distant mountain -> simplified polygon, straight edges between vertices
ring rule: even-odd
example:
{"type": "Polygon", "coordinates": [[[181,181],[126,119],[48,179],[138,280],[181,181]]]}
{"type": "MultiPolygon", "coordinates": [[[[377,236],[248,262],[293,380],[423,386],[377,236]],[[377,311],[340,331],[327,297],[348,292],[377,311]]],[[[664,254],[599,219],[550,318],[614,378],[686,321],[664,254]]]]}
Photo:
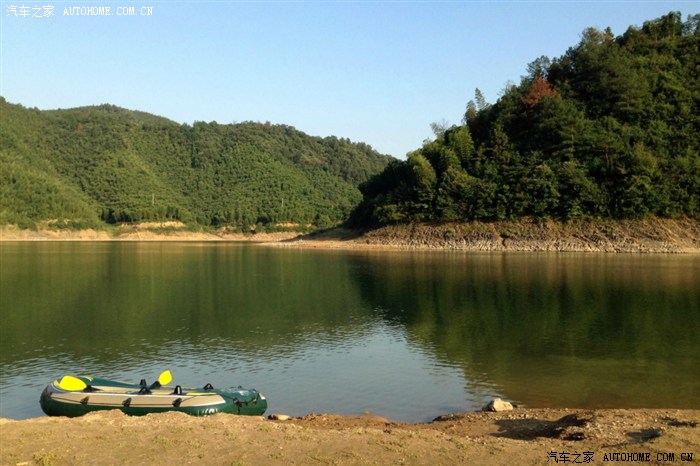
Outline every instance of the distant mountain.
{"type": "Polygon", "coordinates": [[[582,218],[700,217],[700,13],[682,20],[680,13],[670,13],[663,17],[645,22],[641,28],[632,27],[616,38],[609,29],[603,31],[591,28],[584,31],[580,42],[558,58],[540,57],[528,65],[528,73],[518,85],[508,85],[496,104],[488,105],[477,88],[475,99],[467,104],[463,125],[448,127],[434,124],[436,138],[410,154],[405,161],[394,160],[383,172],[362,185],[363,200],[352,216],[352,224],[363,226],[429,221],[435,222],[518,219],[525,217],[565,219],[582,218]]]}
{"type": "Polygon", "coordinates": [[[357,186],[383,169],[392,158],[376,152],[368,145],[334,137],[312,137],[289,126],[248,122],[230,125],[196,122],[192,125],[181,125],[162,117],[109,105],[104,105],[62,110],[40,111],[9,103],[0,96],[0,223],[32,227],[38,222],[55,219],[76,226],[94,226],[104,222],[110,223],[173,220],[210,226],[228,226],[245,230],[256,224],[270,227],[282,224],[329,226],[343,220],[362,198],[357,186]]]}

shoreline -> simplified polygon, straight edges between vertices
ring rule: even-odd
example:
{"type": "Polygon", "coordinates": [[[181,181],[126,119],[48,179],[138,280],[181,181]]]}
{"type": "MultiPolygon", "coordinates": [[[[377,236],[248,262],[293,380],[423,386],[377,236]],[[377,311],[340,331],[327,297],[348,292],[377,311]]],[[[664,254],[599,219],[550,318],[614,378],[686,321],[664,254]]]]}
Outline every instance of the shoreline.
{"type": "Polygon", "coordinates": [[[355,231],[341,228],[309,234],[289,231],[283,232],[247,234],[234,233],[224,229],[210,232],[183,230],[184,225],[173,222],[124,226],[114,231],[90,229],[77,230],[42,228],[35,230],[20,229],[14,226],[0,227],[0,242],[21,241],[145,241],[245,241],[268,246],[307,249],[391,250],[438,250],[504,252],[579,252],[700,254],[700,221],[689,219],[668,219],[652,218],[643,220],[548,221],[540,222],[529,219],[510,221],[393,225],[365,231],[355,231]]]}
{"type": "Polygon", "coordinates": [[[120,229],[116,231],[109,231],[105,229],[83,229],[77,230],[41,228],[35,230],[27,229],[20,229],[14,226],[0,227],[0,242],[59,242],[104,241],[127,242],[190,241],[211,242],[236,241],[261,242],[271,242],[287,240],[299,236],[298,232],[259,233],[247,235],[241,233],[221,232],[217,233],[200,231],[191,231],[177,228],[165,230],[155,228],[136,226],[120,229]]]}
{"type": "Polygon", "coordinates": [[[118,411],[92,413],[79,418],[42,417],[18,421],[0,418],[1,439],[0,464],[22,465],[37,464],[152,464],[154,459],[167,464],[389,464],[542,464],[567,457],[573,462],[574,454],[588,453],[594,464],[607,461],[639,459],[657,464],[672,464],[692,453],[693,462],[700,461],[700,410],[668,409],[557,409],[517,408],[511,411],[495,412],[468,412],[445,415],[426,423],[398,423],[375,415],[343,416],[328,414],[312,414],[287,420],[278,420],[222,414],[206,417],[194,417],[176,412],[130,417],[118,411]]]}

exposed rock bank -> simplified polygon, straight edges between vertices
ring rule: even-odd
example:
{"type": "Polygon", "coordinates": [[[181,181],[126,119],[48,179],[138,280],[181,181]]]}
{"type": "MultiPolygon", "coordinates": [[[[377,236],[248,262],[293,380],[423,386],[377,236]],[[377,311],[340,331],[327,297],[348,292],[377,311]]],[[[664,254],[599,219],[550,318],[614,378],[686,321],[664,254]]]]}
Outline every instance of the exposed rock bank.
{"type": "Polygon", "coordinates": [[[580,252],[674,253],[700,253],[700,221],[686,219],[655,219],[617,221],[607,220],[562,222],[554,221],[538,222],[533,220],[431,224],[392,225],[361,233],[337,230],[317,235],[310,235],[290,241],[284,244],[306,247],[432,249],[487,251],[531,251],[580,252]]]}

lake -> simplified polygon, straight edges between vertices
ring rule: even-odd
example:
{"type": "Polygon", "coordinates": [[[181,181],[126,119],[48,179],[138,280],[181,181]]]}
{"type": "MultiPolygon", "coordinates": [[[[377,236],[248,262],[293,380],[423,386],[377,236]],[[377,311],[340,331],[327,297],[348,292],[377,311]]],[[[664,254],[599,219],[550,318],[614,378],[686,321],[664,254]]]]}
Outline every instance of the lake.
{"type": "Polygon", "coordinates": [[[425,421],[445,413],[478,409],[495,395],[527,407],[601,408],[606,407],[659,407],[700,409],[700,255],[574,254],[297,250],[238,243],[0,242],[0,416],[19,419],[43,415],[37,402],[44,386],[63,374],[90,374],[127,381],[154,380],[162,370],[171,369],[175,383],[185,386],[246,387],[259,389],[269,398],[269,411],[299,416],[312,412],[353,415],[368,412],[399,421],[425,421]]]}

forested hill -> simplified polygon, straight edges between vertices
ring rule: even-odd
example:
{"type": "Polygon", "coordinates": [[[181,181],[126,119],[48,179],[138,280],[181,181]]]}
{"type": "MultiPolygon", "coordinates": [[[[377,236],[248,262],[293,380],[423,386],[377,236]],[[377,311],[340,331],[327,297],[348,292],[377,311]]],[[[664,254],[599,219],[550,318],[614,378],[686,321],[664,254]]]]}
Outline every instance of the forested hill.
{"type": "Polygon", "coordinates": [[[63,110],[41,111],[11,104],[0,98],[0,224],[15,224],[27,228],[43,221],[56,219],[78,227],[110,223],[173,220],[210,226],[228,225],[245,231],[254,225],[309,224],[324,228],[344,219],[362,198],[357,185],[383,169],[392,158],[378,153],[367,145],[333,137],[320,138],[307,135],[289,126],[253,123],[226,125],[196,122],[192,125],[180,125],[161,117],[108,105],[63,110]]]}
{"type": "Polygon", "coordinates": [[[529,64],[520,84],[507,85],[497,103],[488,105],[477,88],[475,100],[468,102],[462,126],[432,125],[437,137],[409,155],[406,161],[394,161],[381,173],[361,186],[364,199],[352,216],[353,224],[371,225],[421,221],[490,220],[517,219],[526,216],[543,219],[602,218],[639,218],[647,215],[700,218],[700,14],[683,21],[679,13],[672,13],[616,36],[609,30],[586,29],[578,43],[557,59],[542,57],[529,64]]]}

